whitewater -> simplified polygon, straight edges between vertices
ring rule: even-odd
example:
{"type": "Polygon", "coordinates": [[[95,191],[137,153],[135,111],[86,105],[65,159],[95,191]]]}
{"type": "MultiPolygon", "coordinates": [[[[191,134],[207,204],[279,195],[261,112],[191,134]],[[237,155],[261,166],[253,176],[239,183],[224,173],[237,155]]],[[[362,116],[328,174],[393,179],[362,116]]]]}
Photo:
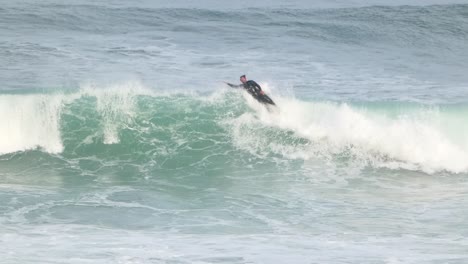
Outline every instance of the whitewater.
{"type": "Polygon", "coordinates": [[[66,4],[54,0],[40,1],[4,1],[0,8],[0,253],[3,263],[435,263],[468,263],[468,80],[468,1],[393,1],[265,1],[229,3],[207,0],[196,3],[183,0],[161,3],[143,0],[133,2],[81,0],[66,4]],[[258,82],[279,107],[267,108],[244,91],[230,88],[224,82],[236,83],[242,74],[258,82]]]}

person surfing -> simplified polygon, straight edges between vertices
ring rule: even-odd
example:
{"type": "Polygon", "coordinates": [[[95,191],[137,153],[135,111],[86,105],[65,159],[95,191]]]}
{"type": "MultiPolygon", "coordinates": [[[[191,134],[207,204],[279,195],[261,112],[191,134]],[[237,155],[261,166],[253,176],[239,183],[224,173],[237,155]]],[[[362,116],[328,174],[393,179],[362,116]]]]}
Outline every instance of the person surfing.
{"type": "Polygon", "coordinates": [[[262,89],[259,84],[252,80],[247,80],[246,75],[241,75],[240,78],[241,84],[237,85],[229,83],[226,82],[227,85],[233,88],[243,88],[259,102],[263,104],[267,104],[276,106],[276,105],[272,99],[267,95],[265,93],[262,89]]]}

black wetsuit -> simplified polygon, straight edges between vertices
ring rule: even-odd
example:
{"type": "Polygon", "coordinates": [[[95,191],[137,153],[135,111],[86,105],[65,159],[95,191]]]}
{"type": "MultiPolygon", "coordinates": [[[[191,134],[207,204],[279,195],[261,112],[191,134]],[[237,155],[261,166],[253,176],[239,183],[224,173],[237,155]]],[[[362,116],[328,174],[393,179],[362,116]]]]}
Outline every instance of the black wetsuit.
{"type": "Polygon", "coordinates": [[[237,85],[227,83],[230,87],[237,88],[243,88],[250,94],[258,101],[261,103],[275,105],[273,101],[269,96],[264,93],[262,93],[262,90],[260,86],[255,81],[251,80],[250,80],[245,83],[237,85]]]}

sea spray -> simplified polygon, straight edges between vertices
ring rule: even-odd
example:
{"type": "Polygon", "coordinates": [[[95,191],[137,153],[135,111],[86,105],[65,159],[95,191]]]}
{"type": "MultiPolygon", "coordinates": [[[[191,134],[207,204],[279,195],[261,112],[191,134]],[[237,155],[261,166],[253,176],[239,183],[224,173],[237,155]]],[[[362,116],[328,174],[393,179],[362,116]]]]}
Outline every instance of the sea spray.
{"type": "Polygon", "coordinates": [[[0,129],[1,133],[0,140],[0,153],[3,154],[18,151],[22,151],[40,148],[49,153],[60,153],[63,149],[60,129],[61,111],[64,104],[64,97],[61,95],[45,95],[41,94],[19,95],[14,95],[4,94],[0,96],[0,129]]]}

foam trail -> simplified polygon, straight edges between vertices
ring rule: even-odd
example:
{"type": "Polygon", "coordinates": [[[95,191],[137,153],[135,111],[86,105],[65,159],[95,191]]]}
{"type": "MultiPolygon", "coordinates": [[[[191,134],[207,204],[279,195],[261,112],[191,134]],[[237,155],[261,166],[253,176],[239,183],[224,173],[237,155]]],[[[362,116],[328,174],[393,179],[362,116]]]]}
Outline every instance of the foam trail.
{"type": "MultiPolygon", "coordinates": [[[[322,156],[326,156],[347,153],[355,159],[359,159],[376,166],[422,170],[429,173],[446,170],[455,173],[468,172],[468,150],[467,146],[446,132],[442,124],[449,118],[448,113],[443,113],[427,115],[423,113],[428,109],[421,108],[413,113],[408,113],[395,117],[391,117],[364,109],[358,109],[347,104],[323,103],[309,103],[291,99],[277,98],[280,109],[279,113],[272,114],[248,101],[261,122],[269,126],[293,131],[297,136],[309,139],[314,147],[304,154],[304,149],[297,148],[294,152],[289,145],[275,146],[277,152],[294,158],[299,157],[307,159],[317,154],[319,148],[322,156]]],[[[235,132],[234,139],[239,146],[245,147],[254,142],[261,142],[258,133],[249,133],[251,138],[247,144],[245,134],[241,130],[254,125],[256,119],[244,115],[233,121],[235,132]]],[[[451,122],[464,123],[463,116],[458,116],[450,115],[451,122]]],[[[458,133],[467,135],[468,131],[458,131],[458,133]]],[[[464,127],[456,126],[459,130],[464,127]]],[[[270,146],[269,151],[275,150],[270,146]]]]}

